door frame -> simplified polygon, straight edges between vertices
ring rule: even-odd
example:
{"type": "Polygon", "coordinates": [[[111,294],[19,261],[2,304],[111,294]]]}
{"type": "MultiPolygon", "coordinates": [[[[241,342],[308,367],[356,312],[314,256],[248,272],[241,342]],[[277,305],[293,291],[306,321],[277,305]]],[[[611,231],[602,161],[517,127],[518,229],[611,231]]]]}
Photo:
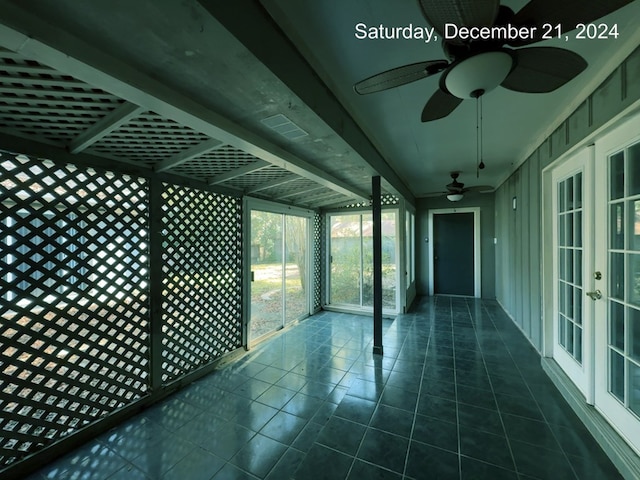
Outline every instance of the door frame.
{"type": "Polygon", "coordinates": [[[435,291],[434,266],[434,249],[433,245],[434,227],[433,223],[434,215],[450,214],[473,213],[474,229],[474,237],[473,241],[474,247],[474,298],[481,298],[481,246],[480,223],[480,207],[462,207],[460,208],[432,209],[428,210],[428,239],[427,237],[429,252],[429,295],[433,296],[435,291]]]}

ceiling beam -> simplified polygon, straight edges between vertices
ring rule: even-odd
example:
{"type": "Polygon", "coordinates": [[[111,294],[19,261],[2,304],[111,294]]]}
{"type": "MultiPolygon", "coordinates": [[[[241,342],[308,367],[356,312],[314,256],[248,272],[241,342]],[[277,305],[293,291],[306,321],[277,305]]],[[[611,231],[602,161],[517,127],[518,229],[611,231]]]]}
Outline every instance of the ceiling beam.
{"type": "Polygon", "coordinates": [[[343,138],[388,184],[394,192],[405,198],[411,205],[415,205],[415,197],[399,176],[387,162],[349,113],[309,64],[299,50],[275,23],[263,4],[270,3],[269,8],[278,8],[275,2],[260,2],[253,0],[237,0],[233,2],[223,2],[216,0],[198,0],[203,7],[230,32],[308,106],[335,132],[343,138]],[[242,15],[238,15],[238,11],[242,11],[242,15]]]}
{"type": "Polygon", "coordinates": [[[154,165],[154,170],[158,172],[162,172],[180,165],[190,160],[206,153],[224,146],[224,143],[216,139],[209,139],[172,157],[161,161],[154,165]]]}
{"type": "Polygon", "coordinates": [[[69,142],[68,147],[69,152],[74,154],[82,151],[128,122],[128,121],[144,112],[147,109],[129,102],[125,102],[119,106],[69,142]]]}
{"type": "Polygon", "coordinates": [[[298,196],[304,194],[322,189],[326,189],[326,187],[324,186],[316,186],[318,187],[310,188],[303,188],[292,193],[290,193],[283,195],[275,195],[275,198],[282,199],[298,196]]]}
{"type": "Polygon", "coordinates": [[[131,103],[142,106],[149,110],[271,163],[350,197],[368,198],[369,194],[332,175],[257,134],[245,128],[171,88],[149,75],[144,74],[137,65],[127,64],[50,23],[45,19],[38,18],[22,4],[3,1],[0,23],[0,46],[34,60],[110,93],[131,103]]]}
{"type": "Polygon", "coordinates": [[[267,182],[255,187],[246,190],[245,193],[250,194],[278,186],[297,180],[301,178],[299,175],[293,174],[267,182]]]}
{"type": "Polygon", "coordinates": [[[256,161],[241,167],[239,167],[230,171],[212,178],[208,182],[209,185],[219,184],[233,179],[253,172],[264,168],[270,165],[270,163],[263,160],[257,159],[256,161]]]}
{"type": "Polygon", "coordinates": [[[316,195],[312,195],[308,197],[302,198],[295,201],[299,201],[302,203],[312,204],[315,206],[318,201],[322,199],[334,198],[333,202],[334,201],[337,194],[337,193],[331,191],[316,195]]]}

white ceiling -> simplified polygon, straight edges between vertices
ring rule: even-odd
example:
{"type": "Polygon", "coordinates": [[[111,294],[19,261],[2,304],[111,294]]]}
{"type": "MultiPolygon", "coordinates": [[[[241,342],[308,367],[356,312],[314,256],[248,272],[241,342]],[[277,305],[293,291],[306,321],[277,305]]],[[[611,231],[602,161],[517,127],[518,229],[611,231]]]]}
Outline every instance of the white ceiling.
{"type": "MultiPolygon", "coordinates": [[[[439,41],[427,43],[421,40],[360,40],[355,38],[355,24],[362,23],[371,26],[428,26],[416,0],[393,1],[373,0],[327,1],[261,0],[277,22],[294,42],[382,154],[416,196],[441,189],[449,181],[448,172],[459,170],[463,181],[498,186],[559,124],[611,71],[638,44],[637,21],[640,17],[640,3],[636,1],[599,21],[610,26],[618,24],[619,39],[597,40],[575,39],[575,32],[568,32],[569,40],[548,40],[534,46],[556,46],[578,52],[590,65],[580,76],[552,93],[544,94],[518,93],[499,87],[483,96],[483,149],[486,168],[476,181],[476,107],[474,99],[465,101],[450,115],[443,119],[426,123],[420,122],[420,115],[427,100],[438,87],[440,74],[386,91],[360,96],[353,91],[353,84],[377,73],[403,65],[427,60],[446,59],[439,41]]],[[[527,3],[522,0],[503,1],[516,12],[527,3]]]]}
{"type": "MultiPolygon", "coordinates": [[[[13,138],[25,138],[58,151],[92,155],[206,181],[231,191],[316,208],[361,201],[370,195],[370,176],[382,175],[384,192],[412,199],[428,192],[442,190],[453,170],[462,171],[461,180],[468,185],[479,183],[497,187],[534,149],[639,43],[636,19],[640,18],[640,2],[636,1],[601,21],[618,25],[619,39],[552,41],[543,42],[578,52],[590,65],[578,78],[550,94],[523,94],[499,88],[484,96],[484,159],[487,167],[476,180],[476,107],[473,100],[464,101],[448,118],[421,124],[421,109],[437,86],[439,75],[383,92],[360,96],[353,91],[354,83],[380,71],[410,63],[445,58],[440,44],[413,40],[359,40],[354,37],[356,23],[427,26],[416,0],[389,1],[381,0],[238,0],[230,3],[213,0],[154,1],[96,0],[42,0],[22,3],[0,0],[0,47],[5,49],[0,86],[14,99],[0,104],[0,132],[6,145],[13,138]],[[44,96],[61,97],[60,88],[78,88],[93,92],[85,103],[109,101],[79,121],[60,120],[61,113],[30,100],[28,75],[38,75],[24,66],[44,68],[64,86],[42,81],[37,86],[44,96]],[[291,139],[270,130],[262,120],[283,114],[309,135],[291,139]],[[16,113],[16,102],[34,118],[16,113]],[[56,135],[42,125],[55,124],[56,135]],[[18,72],[12,62],[24,65],[18,72]]],[[[508,5],[518,11],[523,1],[508,1],[508,5]]]]}

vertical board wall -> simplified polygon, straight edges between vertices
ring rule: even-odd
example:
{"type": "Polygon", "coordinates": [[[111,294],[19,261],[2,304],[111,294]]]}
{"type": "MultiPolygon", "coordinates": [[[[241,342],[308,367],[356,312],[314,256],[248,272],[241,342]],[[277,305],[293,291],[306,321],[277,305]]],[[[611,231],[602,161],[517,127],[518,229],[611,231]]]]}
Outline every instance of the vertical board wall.
{"type": "Polygon", "coordinates": [[[542,227],[542,170],[558,159],[571,148],[587,141],[608,123],[640,99],[640,49],[636,49],[532,154],[497,190],[495,195],[496,261],[496,298],[537,349],[542,351],[542,250],[551,244],[551,237],[543,237],[542,227]],[[513,197],[517,197],[517,210],[512,209],[513,197]]]}

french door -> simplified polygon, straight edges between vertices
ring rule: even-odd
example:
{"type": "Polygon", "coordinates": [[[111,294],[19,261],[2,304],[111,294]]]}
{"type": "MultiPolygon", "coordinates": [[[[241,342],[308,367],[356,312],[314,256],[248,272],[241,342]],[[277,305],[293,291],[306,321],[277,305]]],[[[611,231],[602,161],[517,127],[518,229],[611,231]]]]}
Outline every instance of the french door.
{"type": "Polygon", "coordinates": [[[551,174],[553,255],[553,358],[584,395],[587,402],[593,405],[636,452],[640,454],[640,132],[636,118],[622,124],[554,169],[551,174]]]}
{"type": "Polygon", "coordinates": [[[603,272],[600,284],[601,298],[593,302],[595,307],[595,406],[640,455],[640,131],[638,127],[638,117],[626,122],[596,143],[596,177],[607,180],[595,182],[596,211],[595,252],[596,269],[603,272]]]}
{"type": "Polygon", "coordinates": [[[593,270],[593,238],[587,233],[592,231],[593,211],[593,196],[590,192],[594,160],[593,155],[593,148],[589,147],[567,160],[559,167],[554,170],[552,175],[553,181],[552,202],[553,206],[553,224],[552,229],[554,241],[553,260],[554,310],[553,347],[553,357],[573,382],[582,392],[589,403],[593,403],[593,305],[588,300],[587,293],[591,287],[589,276],[593,270]]]}

